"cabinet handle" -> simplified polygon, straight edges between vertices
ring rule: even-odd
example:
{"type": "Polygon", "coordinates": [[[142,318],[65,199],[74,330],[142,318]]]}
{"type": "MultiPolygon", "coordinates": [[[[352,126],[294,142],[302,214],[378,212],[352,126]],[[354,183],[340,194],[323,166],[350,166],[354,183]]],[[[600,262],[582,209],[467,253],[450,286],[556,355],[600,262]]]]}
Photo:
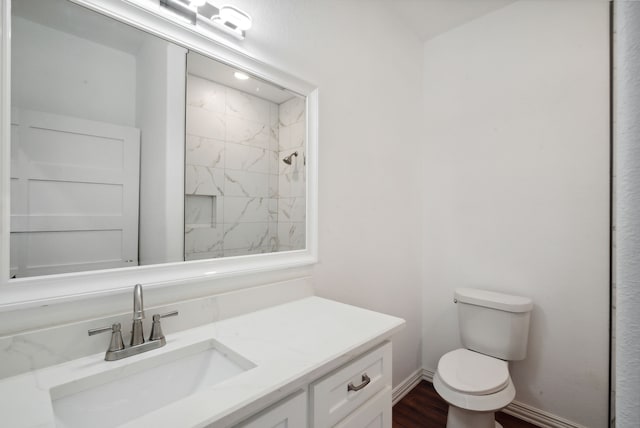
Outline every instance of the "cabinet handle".
{"type": "Polygon", "coordinates": [[[351,381],[348,385],[348,391],[358,391],[362,389],[368,385],[371,381],[371,380],[367,374],[366,373],[362,375],[362,383],[356,387],[351,381]]]}

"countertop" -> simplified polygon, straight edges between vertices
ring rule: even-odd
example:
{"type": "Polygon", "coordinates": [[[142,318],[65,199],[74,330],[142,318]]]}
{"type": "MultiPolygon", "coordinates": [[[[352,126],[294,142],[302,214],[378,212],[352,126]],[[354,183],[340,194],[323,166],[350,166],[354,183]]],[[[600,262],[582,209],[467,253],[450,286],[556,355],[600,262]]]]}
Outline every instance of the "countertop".
{"type": "Polygon", "coordinates": [[[225,427],[238,422],[303,387],[312,381],[347,362],[372,347],[382,342],[404,326],[402,319],[317,297],[310,297],[205,325],[167,336],[167,345],[162,348],[114,362],[104,362],[104,353],[97,354],[5,379],[0,382],[0,413],[2,426],[21,427],[56,427],[50,394],[50,390],[61,385],[68,385],[80,379],[108,372],[117,373],[133,363],[143,364],[146,359],[157,358],[188,346],[212,339],[251,362],[255,367],[224,381],[208,387],[127,423],[123,427],[225,427]]]}

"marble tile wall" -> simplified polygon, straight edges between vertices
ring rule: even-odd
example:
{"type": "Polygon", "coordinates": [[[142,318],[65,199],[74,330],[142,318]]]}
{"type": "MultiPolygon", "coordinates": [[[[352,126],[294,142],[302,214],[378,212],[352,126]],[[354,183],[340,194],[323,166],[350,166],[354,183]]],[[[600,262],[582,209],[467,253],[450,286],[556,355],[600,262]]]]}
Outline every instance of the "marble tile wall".
{"type": "Polygon", "coordinates": [[[305,143],[306,133],[305,100],[301,98],[295,97],[279,105],[279,162],[278,224],[277,233],[280,251],[294,250],[305,248],[305,235],[306,185],[305,164],[306,160],[305,143]],[[297,156],[291,157],[291,165],[287,164],[281,160],[297,151],[297,156]]]}
{"type": "Polygon", "coordinates": [[[278,203],[279,109],[277,104],[262,99],[193,75],[188,75],[187,92],[185,207],[185,259],[190,260],[278,251],[278,203]]]}
{"type": "Polygon", "coordinates": [[[185,216],[185,260],[191,260],[300,249],[305,248],[306,160],[305,145],[306,123],[304,99],[295,97],[279,105],[196,76],[188,75],[187,90],[185,216]],[[295,152],[291,164],[286,164],[281,160],[295,152]]]}

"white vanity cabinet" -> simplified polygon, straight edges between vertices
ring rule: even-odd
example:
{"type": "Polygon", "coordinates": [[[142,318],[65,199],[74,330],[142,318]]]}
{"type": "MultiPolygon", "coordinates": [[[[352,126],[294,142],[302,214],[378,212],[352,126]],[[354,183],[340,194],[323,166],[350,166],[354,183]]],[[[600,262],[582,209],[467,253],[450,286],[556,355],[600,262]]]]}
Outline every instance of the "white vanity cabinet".
{"type": "Polygon", "coordinates": [[[310,387],[310,427],[317,428],[339,427],[344,428],[383,427],[391,427],[391,370],[392,348],[391,343],[387,341],[335,371],[312,383],[310,387]]]}
{"type": "Polygon", "coordinates": [[[295,393],[247,420],[235,426],[235,428],[288,428],[305,427],[307,422],[307,393],[303,389],[295,393]]]}
{"type": "Polygon", "coordinates": [[[336,428],[390,428],[392,425],[392,390],[389,385],[380,392],[370,399],[334,427],[336,428]]]}
{"type": "Polygon", "coordinates": [[[308,387],[309,395],[305,390],[301,390],[273,405],[233,428],[301,428],[305,427],[316,428],[391,428],[391,366],[392,346],[388,340],[350,362],[313,382],[308,387]]]}
{"type": "MultiPolygon", "coordinates": [[[[20,428],[53,427],[63,415],[63,400],[76,397],[74,412],[64,414],[69,426],[90,426],[99,411],[102,426],[173,428],[177,427],[242,428],[391,428],[391,419],[392,335],[406,323],[402,319],[312,296],[171,334],[162,348],[127,359],[105,362],[103,352],[0,380],[0,425],[20,428]],[[114,384],[145,393],[133,396],[124,403],[104,388],[114,384]],[[167,388],[158,388],[149,379],[158,379],[178,394],[165,400],[167,388]],[[173,378],[193,379],[193,387],[180,387],[173,378]],[[149,410],[150,400],[156,397],[161,404],[149,410]],[[116,400],[103,412],[105,401],[114,396],[116,400]]],[[[94,325],[83,323],[77,327],[85,332],[94,325]]],[[[62,341],[67,336],[56,332],[62,341]]]]}

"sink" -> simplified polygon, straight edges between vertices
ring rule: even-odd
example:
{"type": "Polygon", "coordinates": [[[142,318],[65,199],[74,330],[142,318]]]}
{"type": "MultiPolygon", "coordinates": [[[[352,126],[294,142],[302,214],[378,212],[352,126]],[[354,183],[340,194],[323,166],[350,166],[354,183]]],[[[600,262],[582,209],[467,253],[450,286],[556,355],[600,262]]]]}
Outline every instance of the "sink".
{"type": "MultiPolygon", "coordinates": [[[[159,355],[126,364],[119,364],[115,368],[54,387],[50,392],[57,427],[73,428],[78,427],[114,427],[142,416],[211,386],[238,375],[256,366],[213,339],[159,355]]],[[[104,365],[115,364],[104,361],[104,365]]]]}

